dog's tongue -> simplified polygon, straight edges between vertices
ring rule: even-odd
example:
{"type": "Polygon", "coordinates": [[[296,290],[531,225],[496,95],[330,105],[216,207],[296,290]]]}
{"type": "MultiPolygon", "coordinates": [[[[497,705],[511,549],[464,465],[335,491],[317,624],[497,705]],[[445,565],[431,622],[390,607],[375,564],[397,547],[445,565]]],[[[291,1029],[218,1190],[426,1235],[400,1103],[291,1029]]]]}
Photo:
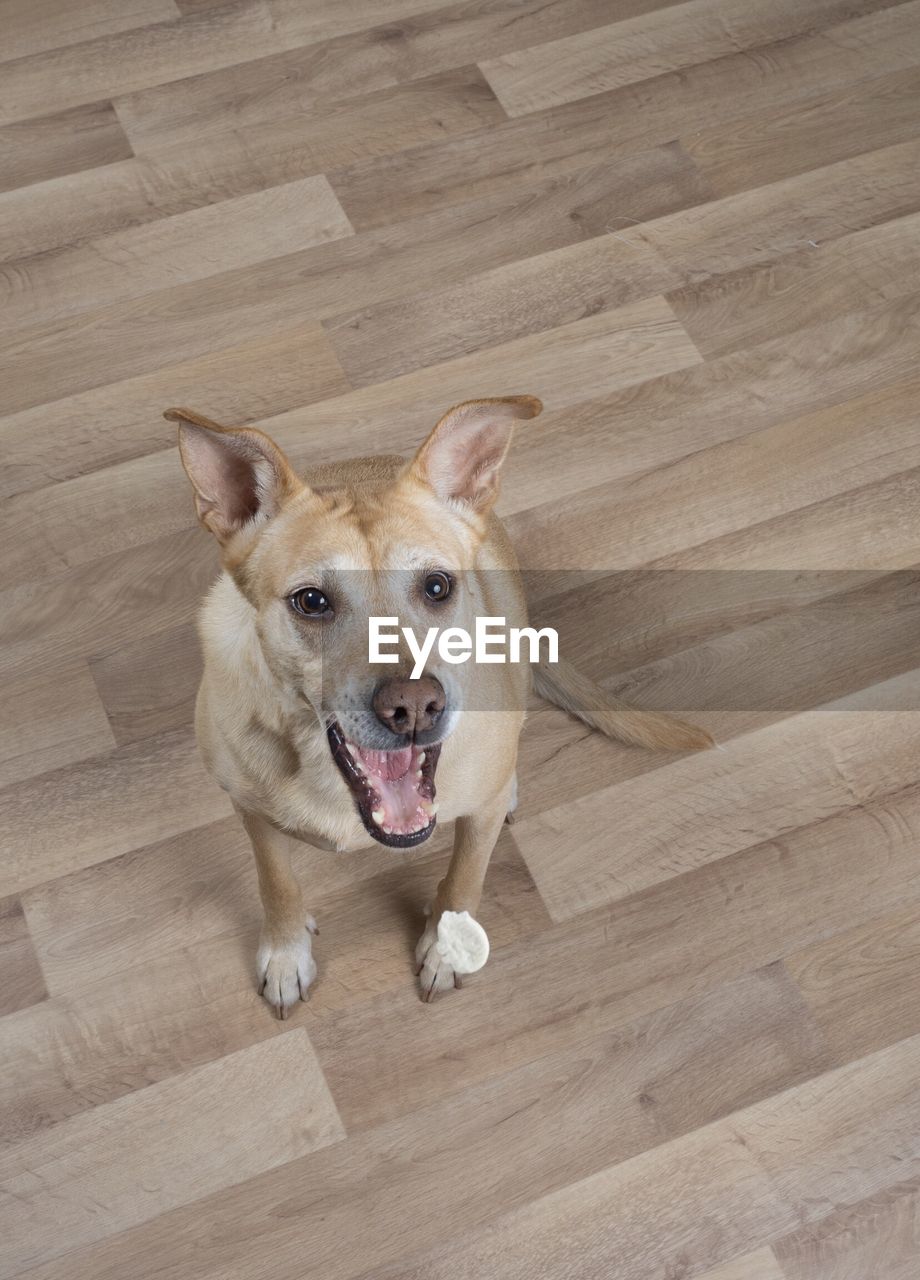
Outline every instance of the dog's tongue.
{"type": "Polygon", "coordinates": [[[419,788],[421,751],[413,746],[392,752],[355,748],[354,752],[358,757],[380,799],[379,808],[384,815],[380,824],[384,829],[400,834],[411,833],[428,824],[430,816],[419,788]]]}

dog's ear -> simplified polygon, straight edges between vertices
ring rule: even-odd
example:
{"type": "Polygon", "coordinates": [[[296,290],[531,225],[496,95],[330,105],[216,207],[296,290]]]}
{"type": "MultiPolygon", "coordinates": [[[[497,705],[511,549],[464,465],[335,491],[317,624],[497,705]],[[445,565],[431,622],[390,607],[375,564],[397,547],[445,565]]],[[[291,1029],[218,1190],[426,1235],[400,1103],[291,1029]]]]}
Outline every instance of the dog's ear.
{"type": "Polygon", "coordinates": [[[187,409],[168,409],[163,417],[179,424],[179,447],[181,460],[194,489],[196,510],[200,521],[223,544],[250,522],[263,521],[277,513],[285,499],[304,488],[282,451],[267,435],[253,428],[225,428],[187,409]]]}
{"type": "Polygon", "coordinates": [[[500,468],[509,448],[515,421],[536,417],[542,410],[542,403],[532,396],[509,396],[463,402],[448,411],[439,421],[416,455],[410,467],[410,474],[430,487],[443,500],[463,503],[479,512],[484,512],[492,505],[498,494],[500,468]]]}

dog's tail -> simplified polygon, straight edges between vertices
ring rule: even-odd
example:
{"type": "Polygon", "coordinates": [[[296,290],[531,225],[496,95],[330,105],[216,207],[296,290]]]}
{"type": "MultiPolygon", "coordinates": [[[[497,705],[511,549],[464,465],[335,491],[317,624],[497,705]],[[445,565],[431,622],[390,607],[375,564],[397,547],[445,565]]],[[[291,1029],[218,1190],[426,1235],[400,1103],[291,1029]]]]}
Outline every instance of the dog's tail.
{"type": "Polygon", "coordinates": [[[612,738],[634,745],[652,749],[679,751],[702,750],[716,745],[708,732],[689,723],[663,713],[630,709],[563,659],[554,664],[542,660],[534,669],[534,686],[537,693],[548,701],[572,714],[591,727],[612,738]]]}

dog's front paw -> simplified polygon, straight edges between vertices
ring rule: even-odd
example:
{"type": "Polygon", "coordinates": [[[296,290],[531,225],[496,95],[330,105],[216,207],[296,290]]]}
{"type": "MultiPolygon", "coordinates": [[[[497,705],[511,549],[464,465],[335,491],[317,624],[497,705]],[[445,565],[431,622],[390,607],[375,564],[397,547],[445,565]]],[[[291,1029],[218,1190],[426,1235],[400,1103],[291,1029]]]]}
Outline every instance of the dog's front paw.
{"type": "Polygon", "coordinates": [[[442,959],[437,946],[438,937],[436,924],[430,918],[424,932],[418,942],[415,954],[416,974],[419,979],[420,993],[422,999],[427,1002],[432,1002],[438,993],[461,987],[462,983],[461,976],[455,972],[453,968],[442,959]]]}
{"type": "Polygon", "coordinates": [[[287,1018],[289,1008],[299,1000],[307,1000],[309,987],[315,979],[317,971],[311,948],[311,934],[318,932],[311,916],[300,936],[278,942],[263,934],[257,954],[257,967],[259,992],[282,1020],[287,1018]]]}

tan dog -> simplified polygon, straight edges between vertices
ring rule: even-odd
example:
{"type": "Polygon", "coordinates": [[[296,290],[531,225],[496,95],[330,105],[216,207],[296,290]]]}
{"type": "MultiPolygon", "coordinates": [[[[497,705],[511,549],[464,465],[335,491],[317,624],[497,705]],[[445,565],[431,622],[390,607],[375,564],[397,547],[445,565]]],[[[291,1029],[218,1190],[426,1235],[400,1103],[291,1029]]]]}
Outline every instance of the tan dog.
{"type": "Polygon", "coordinates": [[[710,745],[709,735],[664,715],[628,711],[566,664],[449,664],[433,655],[417,680],[404,650],[396,667],[368,662],[368,616],[395,617],[423,636],[429,627],[462,626],[472,632],[476,616],[504,617],[510,626],[526,626],[526,606],[513,549],[492,508],[515,420],[535,417],[543,408],[537,399],[523,396],[465,402],[446,413],[410,463],[396,456],[360,459],[320,468],[301,481],[275,443],[254,428],[226,429],[186,409],[171,409],[164,416],[178,422],[181,458],[193,486],[198,517],[220,542],[223,570],[199,617],[205,667],[196,708],[196,728],[205,763],[234,803],[253,845],[265,915],[257,962],[262,992],[283,1018],[316,976],[309,935],[316,929],[291,868],[291,836],[327,850],[351,850],[377,842],[402,849],[428,839],[439,817],[456,823],[453,854],[415,955],[425,999],[460,983],[435,946],[442,911],[476,911],[489,858],[505,818],[516,803],[516,756],[533,671],[538,692],[603,732],[639,745],[690,750],[710,745]]]}

